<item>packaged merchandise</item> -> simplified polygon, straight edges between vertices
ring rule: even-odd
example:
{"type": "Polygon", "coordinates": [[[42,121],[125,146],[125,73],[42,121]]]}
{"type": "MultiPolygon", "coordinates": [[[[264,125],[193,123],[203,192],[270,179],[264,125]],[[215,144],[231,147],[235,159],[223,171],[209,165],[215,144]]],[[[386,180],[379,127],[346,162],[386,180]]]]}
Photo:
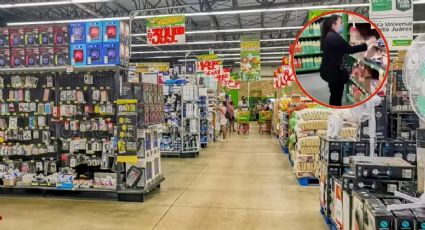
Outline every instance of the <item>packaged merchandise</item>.
{"type": "Polygon", "coordinates": [[[39,34],[38,27],[25,27],[23,28],[24,34],[24,40],[25,46],[38,46],[39,44],[39,34]]]}
{"type": "Polygon", "coordinates": [[[53,28],[52,26],[44,25],[45,26],[40,26],[38,27],[39,37],[39,45],[45,46],[48,45],[53,45],[53,28]]]}
{"type": "Polygon", "coordinates": [[[23,48],[12,48],[11,51],[10,66],[13,68],[17,68],[26,66],[25,65],[25,49],[23,48]]]}
{"type": "Polygon", "coordinates": [[[103,42],[121,42],[125,44],[129,43],[128,42],[129,36],[129,24],[123,21],[114,20],[110,20],[108,21],[103,21],[103,42]]]}
{"type": "Polygon", "coordinates": [[[85,31],[86,37],[86,43],[102,43],[103,39],[103,25],[102,21],[95,21],[91,22],[86,22],[86,27],[85,31]]]}
{"type": "Polygon", "coordinates": [[[83,66],[87,64],[86,57],[87,59],[87,48],[86,44],[75,44],[70,46],[71,58],[71,65],[79,66],[83,66]]]}
{"type": "Polygon", "coordinates": [[[26,47],[28,48],[25,48],[25,66],[28,67],[32,67],[39,66],[40,61],[39,57],[40,58],[39,48],[38,47],[30,48],[26,47]]]}
{"type": "Polygon", "coordinates": [[[376,179],[399,180],[412,181],[415,177],[415,167],[411,165],[402,159],[398,158],[386,157],[361,157],[355,156],[350,158],[350,163],[353,170],[355,174],[356,178],[369,179],[376,179]]]}
{"type": "Polygon", "coordinates": [[[0,28],[0,48],[9,47],[10,43],[9,40],[10,36],[9,32],[9,28],[0,28]]]}
{"type": "Polygon", "coordinates": [[[394,222],[394,218],[392,212],[388,211],[387,210],[385,205],[378,199],[367,199],[364,203],[364,214],[365,212],[364,219],[365,217],[364,226],[364,230],[373,230],[390,229],[394,229],[393,222],[394,222]]]}
{"type": "Polygon", "coordinates": [[[53,36],[52,41],[53,41],[53,45],[58,46],[68,46],[69,44],[69,36],[68,25],[56,25],[52,27],[53,32],[53,36]]]}
{"type": "Polygon", "coordinates": [[[46,46],[42,46],[39,48],[40,56],[40,61],[39,65],[42,66],[53,66],[54,64],[54,51],[53,47],[46,46]]]}
{"type": "Polygon", "coordinates": [[[70,44],[82,44],[86,43],[86,23],[84,22],[78,22],[76,23],[70,23],[69,26],[69,34],[70,44]]]}
{"type": "Polygon", "coordinates": [[[104,62],[103,47],[102,43],[90,43],[92,44],[87,44],[87,56],[86,61],[87,59],[87,65],[94,65],[103,64],[104,62]]]}
{"type": "Polygon", "coordinates": [[[57,47],[57,46],[53,48],[53,58],[54,64],[55,66],[59,66],[68,65],[70,62],[70,56],[69,47],[67,46],[61,46],[57,47]]]}
{"type": "Polygon", "coordinates": [[[103,59],[104,64],[121,64],[121,58],[120,47],[120,43],[103,43],[103,47],[104,61],[103,59]]]}
{"type": "Polygon", "coordinates": [[[23,47],[25,44],[24,36],[24,32],[23,28],[17,28],[13,27],[9,29],[10,37],[10,46],[13,47],[23,47]]]}
{"type": "MultiPolygon", "coordinates": [[[[413,214],[410,210],[399,210],[395,211],[392,211],[392,212],[394,216],[394,228],[397,229],[410,230],[414,230],[415,224],[415,218],[413,214]]],[[[400,200],[396,199],[383,199],[383,201],[386,205],[401,204],[403,203],[400,200]]]]}
{"type": "Polygon", "coordinates": [[[6,68],[10,67],[11,62],[10,61],[10,49],[6,48],[0,48],[0,68],[6,68]]]}

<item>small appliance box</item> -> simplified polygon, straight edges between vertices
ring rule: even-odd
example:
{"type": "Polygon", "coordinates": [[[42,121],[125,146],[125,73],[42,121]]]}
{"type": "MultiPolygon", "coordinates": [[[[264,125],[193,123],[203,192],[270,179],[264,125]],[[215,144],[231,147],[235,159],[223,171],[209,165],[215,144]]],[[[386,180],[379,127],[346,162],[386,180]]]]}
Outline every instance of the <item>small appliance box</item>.
{"type": "Polygon", "coordinates": [[[68,26],[66,25],[61,25],[59,26],[53,26],[53,44],[56,46],[68,46],[69,44],[69,35],[68,26]]]}
{"type": "Polygon", "coordinates": [[[78,22],[76,23],[70,23],[69,26],[69,36],[70,44],[82,44],[86,43],[86,23],[84,22],[78,22]]]}
{"type": "MultiPolygon", "coordinates": [[[[396,211],[392,211],[392,212],[394,216],[394,225],[395,225],[393,229],[414,230],[415,222],[415,218],[413,213],[409,210],[394,210],[396,211]]],[[[401,200],[395,199],[383,199],[383,201],[387,206],[389,205],[398,204],[402,204],[401,200]]]]}
{"type": "Polygon", "coordinates": [[[39,38],[39,45],[43,46],[52,45],[53,45],[53,27],[51,26],[40,26],[39,28],[38,26],[39,38]]]}
{"type": "Polygon", "coordinates": [[[0,68],[9,68],[10,66],[10,50],[7,48],[2,48],[4,49],[0,49],[0,68]]]}
{"type": "Polygon", "coordinates": [[[33,47],[28,47],[26,48],[25,49],[25,66],[28,67],[32,67],[39,66],[40,60],[39,61],[40,55],[39,48],[37,47],[31,48],[33,47]]]}
{"type": "Polygon", "coordinates": [[[385,205],[378,199],[369,199],[365,201],[365,212],[364,219],[365,217],[364,226],[364,230],[372,230],[391,229],[395,229],[393,225],[394,219],[392,212],[388,211],[387,210],[385,205]]]}
{"type": "Polygon", "coordinates": [[[38,27],[24,27],[23,32],[24,30],[24,42],[26,47],[34,46],[38,46],[39,44],[39,32],[38,27]]]}
{"type": "Polygon", "coordinates": [[[9,39],[10,35],[9,32],[9,28],[0,28],[0,48],[5,47],[9,47],[9,39]]]}
{"type": "Polygon", "coordinates": [[[121,64],[121,58],[120,47],[120,43],[103,43],[103,49],[104,61],[103,59],[104,64],[121,64]]]}
{"type": "Polygon", "coordinates": [[[86,60],[87,54],[86,56],[87,48],[86,44],[75,44],[70,46],[70,50],[71,54],[70,53],[71,61],[71,65],[78,66],[82,66],[87,64],[86,60]]]}
{"type": "Polygon", "coordinates": [[[10,66],[13,68],[17,68],[24,67],[25,65],[25,49],[23,48],[12,48],[11,51],[10,66]]]}
{"type": "Polygon", "coordinates": [[[103,42],[121,42],[125,44],[128,44],[129,36],[129,24],[123,21],[111,20],[109,21],[103,21],[103,42]]]}
{"type": "Polygon", "coordinates": [[[23,28],[11,28],[9,29],[10,35],[10,40],[9,40],[11,48],[12,47],[22,47],[25,45],[24,38],[24,32],[23,28]]]}
{"type": "Polygon", "coordinates": [[[104,64],[104,60],[103,47],[102,43],[90,43],[92,44],[87,44],[87,56],[86,61],[87,59],[87,65],[97,65],[104,64]]]}
{"type": "Polygon", "coordinates": [[[86,43],[101,43],[103,40],[103,25],[102,21],[95,21],[93,22],[87,22],[86,25],[86,32],[85,30],[86,36],[86,43]]]}
{"type": "Polygon", "coordinates": [[[69,47],[67,46],[60,46],[58,47],[54,47],[53,49],[54,65],[57,66],[69,65],[70,63],[70,56],[69,47]]]}
{"type": "Polygon", "coordinates": [[[53,66],[54,64],[54,56],[53,51],[54,51],[53,47],[43,46],[41,46],[39,50],[40,54],[40,66],[53,66]]]}

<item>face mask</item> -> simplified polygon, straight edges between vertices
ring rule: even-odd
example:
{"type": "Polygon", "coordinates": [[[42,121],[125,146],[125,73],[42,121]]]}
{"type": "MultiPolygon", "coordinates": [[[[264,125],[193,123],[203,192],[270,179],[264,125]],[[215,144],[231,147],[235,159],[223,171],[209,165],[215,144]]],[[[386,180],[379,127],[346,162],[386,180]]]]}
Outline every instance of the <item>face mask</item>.
{"type": "Polygon", "coordinates": [[[342,23],[341,25],[338,29],[337,33],[342,34],[344,31],[344,26],[342,23]]]}

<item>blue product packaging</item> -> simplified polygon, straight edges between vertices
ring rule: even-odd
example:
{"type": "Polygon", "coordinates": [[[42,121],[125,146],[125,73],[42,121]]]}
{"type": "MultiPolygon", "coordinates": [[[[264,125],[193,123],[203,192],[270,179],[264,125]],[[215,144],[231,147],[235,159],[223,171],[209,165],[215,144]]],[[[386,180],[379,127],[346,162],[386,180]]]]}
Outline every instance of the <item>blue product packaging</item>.
{"type": "Polygon", "coordinates": [[[102,21],[96,21],[94,22],[87,22],[86,25],[86,31],[85,29],[86,37],[86,43],[101,43],[103,40],[103,25],[102,21]]]}
{"type": "Polygon", "coordinates": [[[70,44],[82,44],[86,43],[86,23],[84,22],[79,22],[77,23],[70,23],[69,28],[69,34],[70,44]]]}
{"type": "Polygon", "coordinates": [[[121,36],[120,27],[120,21],[114,20],[110,20],[112,21],[103,21],[103,42],[120,42],[120,34],[121,36]]]}
{"type": "Polygon", "coordinates": [[[70,46],[71,65],[76,66],[83,66],[87,64],[86,60],[87,54],[86,56],[87,51],[87,47],[86,44],[75,44],[70,46]]]}
{"type": "Polygon", "coordinates": [[[90,44],[87,44],[87,56],[86,61],[87,59],[87,65],[97,65],[104,64],[103,46],[102,43],[94,43],[90,44]]]}
{"type": "Polygon", "coordinates": [[[103,43],[103,46],[104,64],[119,64],[121,63],[120,58],[120,43],[103,43]]]}

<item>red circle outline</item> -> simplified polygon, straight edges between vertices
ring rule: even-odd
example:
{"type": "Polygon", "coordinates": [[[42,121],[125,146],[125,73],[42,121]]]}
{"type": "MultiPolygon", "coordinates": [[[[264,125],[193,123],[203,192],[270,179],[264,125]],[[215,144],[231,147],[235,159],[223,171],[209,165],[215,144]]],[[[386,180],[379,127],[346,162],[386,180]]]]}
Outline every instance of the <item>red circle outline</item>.
{"type": "Polygon", "coordinates": [[[290,48],[291,67],[293,72],[295,76],[295,80],[300,87],[304,94],[308,96],[310,99],[319,104],[326,107],[336,109],[347,109],[356,107],[362,105],[368,101],[378,93],[387,82],[387,78],[389,73],[390,67],[390,54],[387,41],[380,28],[368,18],[362,15],[355,12],[344,10],[336,10],[332,11],[326,12],[314,18],[305,24],[303,28],[299,31],[294,42],[290,48]],[[383,40],[385,44],[387,56],[387,65],[386,70],[383,81],[375,91],[375,92],[371,94],[368,98],[364,99],[364,100],[352,105],[338,106],[333,106],[320,101],[310,95],[304,88],[298,78],[294,64],[295,45],[298,43],[300,37],[306,28],[310,25],[315,22],[322,17],[328,15],[334,14],[336,13],[344,13],[354,15],[359,17],[365,20],[371,24],[377,31],[383,40]]]}

